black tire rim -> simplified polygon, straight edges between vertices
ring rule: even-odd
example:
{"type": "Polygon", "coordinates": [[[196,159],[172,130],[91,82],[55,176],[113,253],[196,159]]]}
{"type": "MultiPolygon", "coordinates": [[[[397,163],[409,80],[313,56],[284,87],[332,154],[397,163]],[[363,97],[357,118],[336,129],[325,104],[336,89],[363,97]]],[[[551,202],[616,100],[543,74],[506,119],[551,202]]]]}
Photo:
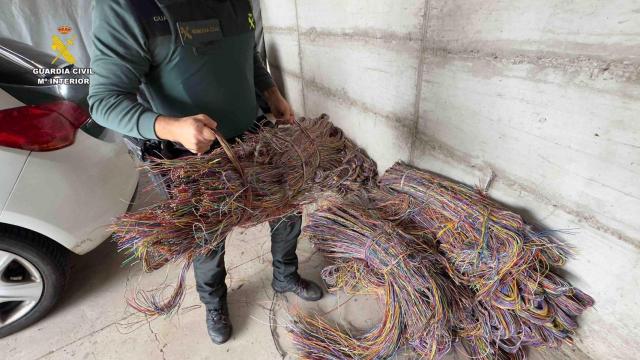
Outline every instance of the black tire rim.
{"type": "Polygon", "coordinates": [[[33,264],[24,258],[14,253],[2,250],[0,250],[0,329],[21,319],[29,313],[36,307],[43,295],[44,285],[41,274],[33,264]]]}

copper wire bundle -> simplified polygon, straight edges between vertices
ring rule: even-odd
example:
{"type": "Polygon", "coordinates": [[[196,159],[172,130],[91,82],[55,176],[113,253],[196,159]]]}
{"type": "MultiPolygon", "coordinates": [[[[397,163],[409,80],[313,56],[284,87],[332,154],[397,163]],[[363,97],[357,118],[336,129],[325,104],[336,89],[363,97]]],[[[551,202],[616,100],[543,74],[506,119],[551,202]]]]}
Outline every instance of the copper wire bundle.
{"type": "Polygon", "coordinates": [[[518,354],[523,346],[542,347],[556,347],[564,343],[572,343],[572,337],[577,326],[574,318],[595,303],[592,298],[554,273],[552,268],[562,266],[570,254],[569,248],[545,232],[537,232],[518,215],[505,209],[482,192],[432,173],[397,162],[380,180],[380,184],[392,191],[392,195],[405,194],[412,199],[405,209],[394,207],[397,217],[403,217],[403,230],[418,236],[430,234],[449,263],[449,275],[457,282],[467,286],[475,292],[477,313],[485,312],[484,321],[476,331],[466,331],[470,337],[461,336],[468,353],[473,356],[490,356],[495,349],[499,348],[509,353],[518,354]]]}
{"type": "Polygon", "coordinates": [[[185,276],[195,256],[206,254],[217,247],[234,228],[252,226],[281,217],[321,198],[325,199],[324,205],[310,216],[310,224],[303,230],[318,250],[333,262],[321,274],[331,290],[342,289],[349,293],[377,294],[382,300],[384,314],[381,324],[355,335],[316,316],[297,314],[290,330],[303,359],[386,359],[396,356],[402,348],[410,348],[422,358],[438,359],[456,345],[473,358],[494,359],[524,359],[524,346],[552,347],[571,342],[577,325],[574,318],[593,305],[593,299],[554,273],[552,269],[563,265],[570,254],[569,248],[546,232],[538,232],[517,214],[502,207],[482,192],[432,173],[397,164],[387,171],[377,188],[373,183],[377,173],[374,163],[323,116],[317,119],[304,119],[294,126],[262,129],[259,133],[246,135],[241,142],[229,146],[220,136],[221,147],[208,155],[177,160],[157,160],[146,166],[147,170],[163,177],[170,192],[167,200],[119,219],[113,227],[119,249],[130,251],[134,260],[139,259],[146,271],[155,271],[169,262],[184,262],[178,283],[169,296],[162,298],[162,289],[153,293],[141,292],[128,301],[134,308],[150,316],[170,314],[177,309],[184,295],[185,276]]]}
{"type": "Polygon", "coordinates": [[[298,210],[302,205],[313,202],[325,192],[342,193],[347,192],[362,184],[369,184],[377,175],[375,163],[328,121],[328,116],[324,115],[316,119],[303,119],[294,126],[261,129],[258,133],[245,135],[237,144],[230,145],[219,136],[221,147],[204,156],[195,156],[174,160],[157,160],[146,166],[147,170],[164,177],[169,194],[168,200],[136,212],[127,214],[118,219],[112,227],[119,249],[130,251],[133,260],[140,259],[146,272],[157,270],[169,262],[184,262],[184,267],[177,285],[166,301],[161,299],[161,291],[150,295],[142,292],[128,302],[136,309],[148,315],[166,315],[175,310],[182,299],[185,273],[195,256],[206,254],[224,241],[228,233],[236,227],[249,227],[278,218],[298,210]]]}
{"type": "Polygon", "coordinates": [[[369,193],[362,193],[347,200],[333,199],[311,215],[304,232],[317,250],[333,262],[322,271],[323,280],[333,289],[343,289],[349,293],[369,293],[379,295],[383,300],[385,312],[381,323],[369,331],[354,337],[345,330],[333,327],[319,317],[298,314],[292,329],[294,341],[303,359],[387,359],[395,355],[401,347],[409,346],[417,353],[426,358],[438,358],[449,351],[452,340],[451,332],[452,314],[460,315],[469,304],[462,303],[470,298],[456,296],[455,285],[447,276],[442,266],[446,262],[433,245],[433,241],[410,236],[387,220],[377,204],[370,202],[369,193]]]}
{"type": "Polygon", "coordinates": [[[341,289],[349,293],[374,293],[384,299],[384,316],[380,324],[364,334],[352,336],[347,330],[332,326],[318,316],[297,314],[291,328],[294,341],[303,359],[385,359],[396,356],[401,347],[409,346],[422,358],[439,358],[454,346],[473,358],[490,359],[525,359],[525,346],[551,348],[570,342],[577,326],[575,318],[593,304],[593,299],[554,273],[551,268],[563,265],[570,253],[569,248],[546,232],[538,232],[518,215],[504,208],[481,192],[438,175],[397,163],[380,179],[381,189],[371,187],[355,198],[335,199],[312,216],[304,231],[318,250],[333,262],[321,274],[332,291],[341,289]]]}

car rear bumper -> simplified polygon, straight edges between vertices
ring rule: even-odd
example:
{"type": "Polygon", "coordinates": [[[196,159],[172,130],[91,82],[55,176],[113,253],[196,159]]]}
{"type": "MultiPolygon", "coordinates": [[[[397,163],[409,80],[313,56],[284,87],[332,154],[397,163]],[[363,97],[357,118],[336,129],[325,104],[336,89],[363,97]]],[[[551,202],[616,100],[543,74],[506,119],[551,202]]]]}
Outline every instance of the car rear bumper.
{"type": "Polygon", "coordinates": [[[114,218],[124,213],[129,206],[138,182],[138,173],[135,163],[121,139],[117,138],[107,141],[96,139],[80,131],[77,135],[75,143],[71,146],[60,150],[49,152],[34,152],[30,154],[0,217],[0,222],[11,224],[26,228],[42,234],[56,241],[74,253],[83,254],[93,249],[111,235],[107,230],[114,218]]]}

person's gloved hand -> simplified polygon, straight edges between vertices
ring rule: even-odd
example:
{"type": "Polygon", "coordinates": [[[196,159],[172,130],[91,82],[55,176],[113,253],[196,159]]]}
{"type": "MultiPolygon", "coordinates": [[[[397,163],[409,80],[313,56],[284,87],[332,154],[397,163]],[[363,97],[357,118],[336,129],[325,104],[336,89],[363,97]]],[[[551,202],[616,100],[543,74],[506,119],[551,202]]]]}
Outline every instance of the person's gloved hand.
{"type": "Polygon", "coordinates": [[[274,116],[279,123],[293,124],[295,120],[295,115],[293,110],[289,103],[283,97],[276,86],[275,86],[264,92],[265,98],[274,116]]]}
{"type": "Polygon", "coordinates": [[[216,122],[208,116],[203,114],[190,116],[181,118],[175,118],[164,116],[160,116],[156,119],[155,126],[156,135],[161,139],[180,143],[191,152],[198,154],[202,154],[209,150],[212,144],[217,139],[213,131],[217,126],[216,122]]]}

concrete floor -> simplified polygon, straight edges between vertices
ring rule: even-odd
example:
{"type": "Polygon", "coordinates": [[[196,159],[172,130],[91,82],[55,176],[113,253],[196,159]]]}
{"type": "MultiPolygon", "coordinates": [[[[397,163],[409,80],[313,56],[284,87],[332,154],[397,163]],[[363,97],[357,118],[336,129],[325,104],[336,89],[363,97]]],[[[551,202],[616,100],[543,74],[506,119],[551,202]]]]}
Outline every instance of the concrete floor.
{"type": "MultiPolygon", "coordinates": [[[[125,298],[138,285],[147,289],[174,283],[180,270],[179,266],[170,266],[150,274],[143,273],[139,265],[123,266],[124,254],[117,254],[114,242],[107,241],[86,256],[73,256],[71,274],[65,295],[49,316],[21,332],[0,340],[0,360],[69,359],[96,360],[113,359],[124,360],[157,359],[178,360],[217,359],[268,360],[283,359],[275,347],[269,324],[269,310],[273,297],[271,286],[271,258],[269,250],[269,230],[266,224],[255,228],[233,232],[227,241],[226,260],[228,272],[229,303],[234,332],[230,341],[220,347],[211,343],[206,332],[204,308],[200,304],[194,285],[193,273],[189,273],[185,300],[179,313],[171,318],[148,319],[126,307],[125,298]]],[[[326,295],[319,303],[308,303],[289,295],[276,302],[276,336],[286,354],[285,359],[296,358],[286,327],[290,321],[289,310],[317,312],[352,329],[369,329],[380,319],[381,309],[377,299],[371,296],[349,296],[343,293],[326,295]]],[[[321,256],[313,251],[308,241],[301,239],[298,248],[301,275],[321,283],[319,273],[324,264],[321,256]]],[[[156,193],[143,193],[136,199],[134,209],[153,203],[160,198],[156,193]]],[[[564,353],[541,354],[530,353],[532,359],[566,358],[576,349],[564,348],[564,353]]],[[[453,354],[446,359],[468,359],[453,354]]],[[[408,354],[401,358],[413,358],[408,354]]]]}

